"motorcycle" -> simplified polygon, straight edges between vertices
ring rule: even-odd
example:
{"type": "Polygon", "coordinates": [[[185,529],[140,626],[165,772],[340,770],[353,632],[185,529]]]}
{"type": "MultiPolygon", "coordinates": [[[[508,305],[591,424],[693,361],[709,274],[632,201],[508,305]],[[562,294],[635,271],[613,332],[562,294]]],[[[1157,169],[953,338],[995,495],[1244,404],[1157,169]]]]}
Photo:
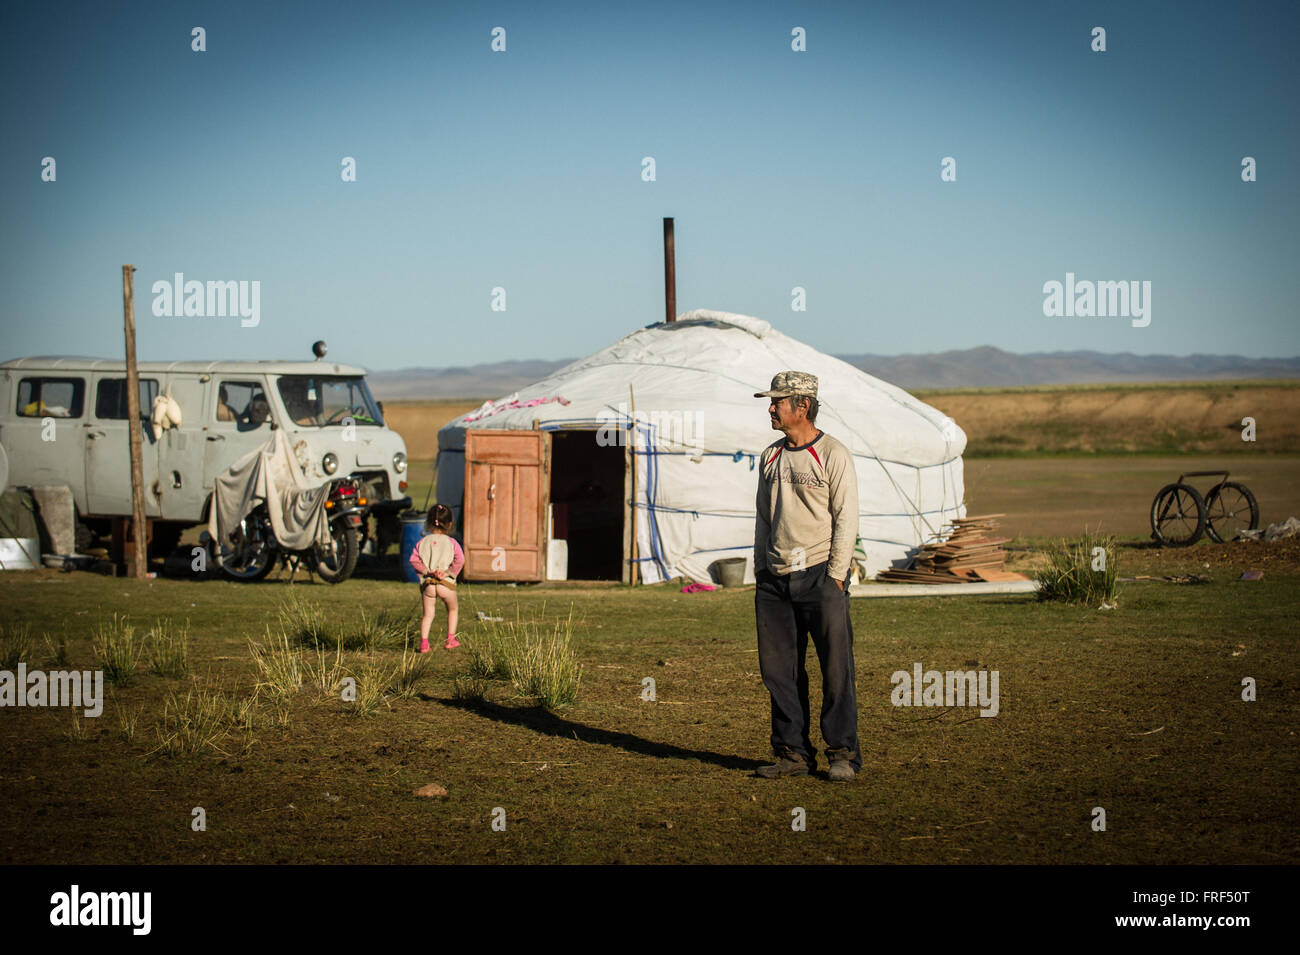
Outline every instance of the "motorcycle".
{"type": "Polygon", "coordinates": [[[303,552],[284,548],[276,539],[265,504],[260,504],[242,520],[231,536],[233,541],[217,548],[216,562],[227,575],[237,580],[252,581],[266,577],[279,561],[295,571],[300,566],[305,566],[331,585],[349,579],[355,569],[362,545],[369,508],[360,479],[340,478],[331,482],[326,505],[331,540],[328,548],[317,545],[303,552]]]}

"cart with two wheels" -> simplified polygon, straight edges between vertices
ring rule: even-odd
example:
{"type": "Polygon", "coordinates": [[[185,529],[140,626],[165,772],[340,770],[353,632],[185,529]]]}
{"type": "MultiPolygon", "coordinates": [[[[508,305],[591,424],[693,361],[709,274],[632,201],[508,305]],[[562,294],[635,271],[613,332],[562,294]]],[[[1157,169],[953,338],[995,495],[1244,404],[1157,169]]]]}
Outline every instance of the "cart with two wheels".
{"type": "Polygon", "coordinates": [[[1240,530],[1255,530],[1259,524],[1259,509],[1254,495],[1243,483],[1228,481],[1229,471],[1198,471],[1181,474],[1177,481],[1165,486],[1157,494],[1151,506],[1152,537],[1161,544],[1173,547],[1190,546],[1206,533],[1215,541],[1222,543],[1233,539],[1240,530]],[[1219,477],[1218,481],[1203,495],[1194,487],[1186,482],[1187,477],[1219,477]]]}

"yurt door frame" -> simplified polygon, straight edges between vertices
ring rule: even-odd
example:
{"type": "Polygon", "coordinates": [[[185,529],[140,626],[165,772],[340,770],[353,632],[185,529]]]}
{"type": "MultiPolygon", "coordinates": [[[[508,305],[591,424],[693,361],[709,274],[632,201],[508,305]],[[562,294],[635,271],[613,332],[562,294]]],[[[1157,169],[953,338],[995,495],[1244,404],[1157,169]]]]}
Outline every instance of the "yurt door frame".
{"type": "Polygon", "coordinates": [[[462,523],[465,562],[464,577],[468,580],[539,581],[546,578],[547,556],[546,516],[549,509],[551,452],[550,433],[543,431],[469,429],[466,433],[465,459],[466,463],[462,523]]]}
{"type": "Polygon", "coordinates": [[[599,428],[551,428],[535,431],[471,429],[466,432],[464,495],[462,521],[466,580],[535,581],[546,579],[549,560],[548,548],[551,536],[567,541],[569,579],[601,579],[637,583],[635,509],[631,503],[637,496],[632,451],[625,440],[606,446],[598,440],[599,428]]]}
{"type": "Polygon", "coordinates": [[[574,422],[565,422],[566,427],[552,427],[550,498],[553,517],[552,538],[567,541],[568,579],[632,582],[630,552],[632,515],[629,505],[630,458],[620,430],[603,427],[572,426],[574,422]]]}

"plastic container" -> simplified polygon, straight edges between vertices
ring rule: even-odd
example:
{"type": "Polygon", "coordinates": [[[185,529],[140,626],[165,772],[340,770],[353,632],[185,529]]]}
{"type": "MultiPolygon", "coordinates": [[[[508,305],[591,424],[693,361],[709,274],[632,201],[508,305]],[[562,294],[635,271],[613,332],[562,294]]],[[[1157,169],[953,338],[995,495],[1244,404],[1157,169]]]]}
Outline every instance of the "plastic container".
{"type": "Polygon", "coordinates": [[[567,580],[568,560],[567,539],[552,539],[548,541],[547,558],[547,580],[567,580]]]}
{"type": "Polygon", "coordinates": [[[402,518],[402,531],[399,558],[401,572],[403,580],[410,583],[419,583],[419,574],[409,562],[410,555],[420,540],[425,534],[424,527],[425,519],[423,515],[410,518],[402,518]]]}

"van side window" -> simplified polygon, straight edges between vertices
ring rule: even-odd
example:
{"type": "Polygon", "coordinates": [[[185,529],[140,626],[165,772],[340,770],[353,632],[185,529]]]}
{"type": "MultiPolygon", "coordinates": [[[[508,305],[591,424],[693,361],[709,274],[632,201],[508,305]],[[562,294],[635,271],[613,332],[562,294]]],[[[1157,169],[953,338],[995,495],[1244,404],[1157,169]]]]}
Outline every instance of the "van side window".
{"type": "Polygon", "coordinates": [[[33,377],[20,379],[16,414],[25,417],[81,418],[84,407],[85,380],[77,378],[33,377]]]}
{"type": "MultiPolygon", "coordinates": [[[[95,417],[101,420],[126,420],[128,416],[128,403],[127,378],[104,379],[99,382],[96,389],[95,417]]],[[[158,381],[153,379],[139,379],[139,390],[140,414],[142,420],[149,420],[153,402],[159,392],[158,381]]]]}
{"type": "Polygon", "coordinates": [[[240,381],[226,380],[219,382],[216,409],[216,421],[227,422],[237,424],[240,430],[255,428],[270,419],[270,408],[262,383],[254,381],[240,381]]]}

